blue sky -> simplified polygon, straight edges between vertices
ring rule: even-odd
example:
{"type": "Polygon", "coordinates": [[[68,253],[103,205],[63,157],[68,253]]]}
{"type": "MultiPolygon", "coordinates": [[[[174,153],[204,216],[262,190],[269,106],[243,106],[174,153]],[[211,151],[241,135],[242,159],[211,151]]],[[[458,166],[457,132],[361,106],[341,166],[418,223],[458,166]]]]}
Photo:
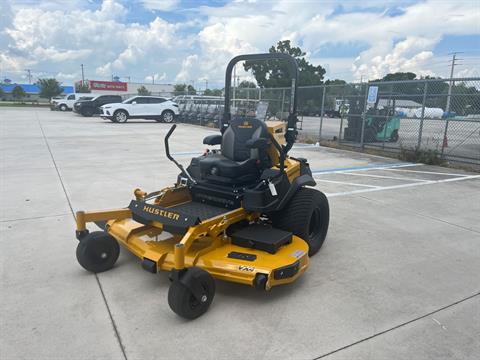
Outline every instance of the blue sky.
{"type": "MultiPolygon", "coordinates": [[[[374,79],[395,71],[412,71],[420,75],[448,76],[450,51],[462,51],[462,61],[455,72],[456,76],[480,76],[480,6],[478,1],[463,0],[397,1],[393,0],[333,1],[300,1],[286,0],[270,1],[238,0],[232,1],[128,0],[0,0],[0,77],[6,77],[19,82],[25,81],[26,69],[30,69],[35,77],[54,76],[67,85],[80,79],[80,64],[84,64],[87,78],[108,80],[114,75],[137,82],[152,81],[167,83],[186,82],[201,88],[207,79],[212,86],[222,87],[225,65],[230,58],[241,53],[262,52],[280,40],[289,39],[304,50],[312,63],[324,66],[327,70],[327,78],[339,78],[347,80],[374,79]]],[[[249,74],[241,73],[242,77],[249,78],[249,74]]]]}

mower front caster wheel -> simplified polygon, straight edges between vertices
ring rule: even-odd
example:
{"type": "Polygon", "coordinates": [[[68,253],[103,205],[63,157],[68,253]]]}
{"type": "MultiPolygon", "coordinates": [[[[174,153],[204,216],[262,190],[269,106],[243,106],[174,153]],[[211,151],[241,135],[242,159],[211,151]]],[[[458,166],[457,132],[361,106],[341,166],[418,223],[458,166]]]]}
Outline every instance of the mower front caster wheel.
{"type": "Polygon", "coordinates": [[[206,271],[197,267],[193,267],[185,270],[178,278],[173,280],[170,286],[168,294],[168,302],[171,309],[178,315],[187,319],[194,319],[204,314],[208,309],[215,295],[215,283],[213,277],[206,271]]]}
{"type": "Polygon", "coordinates": [[[91,272],[98,273],[111,269],[114,265],[118,258],[120,250],[118,242],[111,236],[105,232],[97,231],[88,234],[79,241],[76,252],[76,256],[79,263],[83,268],[91,272]]]}

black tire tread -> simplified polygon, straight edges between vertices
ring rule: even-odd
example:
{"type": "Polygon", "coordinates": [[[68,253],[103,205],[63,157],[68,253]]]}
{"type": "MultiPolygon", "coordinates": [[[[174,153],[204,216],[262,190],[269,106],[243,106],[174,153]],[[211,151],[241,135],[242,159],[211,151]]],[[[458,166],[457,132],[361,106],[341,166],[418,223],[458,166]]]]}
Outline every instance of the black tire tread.
{"type": "Polygon", "coordinates": [[[208,309],[212,301],[215,294],[215,283],[212,276],[206,271],[197,267],[192,267],[187,270],[190,277],[205,284],[209,292],[209,297],[206,303],[198,305],[194,310],[189,305],[189,301],[192,294],[190,290],[181,282],[177,280],[171,283],[168,294],[168,302],[171,309],[178,315],[187,319],[194,319],[204,314],[208,309]]]}
{"type": "Polygon", "coordinates": [[[271,215],[271,219],[274,226],[283,230],[292,232],[295,235],[300,237],[309,243],[309,256],[313,256],[322,246],[328,230],[329,213],[328,204],[328,200],[323,193],[315,189],[305,187],[298,190],[298,191],[286,206],[284,209],[271,215]],[[310,244],[308,240],[308,226],[314,206],[320,203],[326,207],[326,226],[323,230],[324,234],[317,244],[310,244]]]}
{"type": "Polygon", "coordinates": [[[79,263],[83,268],[90,272],[99,273],[111,269],[114,265],[119,257],[120,249],[118,242],[114,238],[104,231],[97,231],[88,234],[79,241],[76,251],[76,256],[79,263]],[[111,255],[108,260],[108,261],[101,263],[96,262],[95,259],[89,256],[88,247],[95,246],[95,242],[101,242],[101,241],[110,247],[111,255]]]}

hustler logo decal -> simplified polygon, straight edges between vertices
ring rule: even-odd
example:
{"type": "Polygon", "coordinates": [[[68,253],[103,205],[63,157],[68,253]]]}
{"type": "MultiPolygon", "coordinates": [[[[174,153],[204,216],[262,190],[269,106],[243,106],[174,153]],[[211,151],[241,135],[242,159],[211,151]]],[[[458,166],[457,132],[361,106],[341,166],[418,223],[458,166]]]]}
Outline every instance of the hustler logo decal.
{"type": "Polygon", "coordinates": [[[172,212],[156,208],[148,206],[149,205],[144,205],[143,210],[145,212],[147,212],[151,214],[161,216],[170,219],[175,220],[179,220],[180,216],[179,214],[172,212]]]}

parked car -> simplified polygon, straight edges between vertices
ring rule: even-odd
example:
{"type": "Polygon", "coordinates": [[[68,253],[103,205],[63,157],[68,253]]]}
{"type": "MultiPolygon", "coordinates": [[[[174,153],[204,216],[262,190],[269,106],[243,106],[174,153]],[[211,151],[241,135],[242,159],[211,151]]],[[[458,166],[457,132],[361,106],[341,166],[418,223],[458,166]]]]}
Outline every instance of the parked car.
{"type": "Polygon", "coordinates": [[[88,100],[80,100],[75,102],[73,108],[74,112],[78,113],[84,116],[89,117],[95,114],[100,114],[100,107],[104,105],[114,103],[118,103],[122,101],[122,97],[119,95],[99,95],[88,100]]]}
{"type": "Polygon", "coordinates": [[[162,97],[148,96],[134,96],[122,102],[112,103],[101,107],[101,118],[108,119],[113,122],[122,123],[126,122],[129,119],[152,119],[160,122],[171,123],[179,113],[179,105],[172,101],[162,97]]]}
{"type": "Polygon", "coordinates": [[[82,99],[87,95],[83,93],[74,93],[61,97],[53,98],[51,101],[51,110],[59,110],[63,111],[72,110],[75,102],[82,99]]]}

